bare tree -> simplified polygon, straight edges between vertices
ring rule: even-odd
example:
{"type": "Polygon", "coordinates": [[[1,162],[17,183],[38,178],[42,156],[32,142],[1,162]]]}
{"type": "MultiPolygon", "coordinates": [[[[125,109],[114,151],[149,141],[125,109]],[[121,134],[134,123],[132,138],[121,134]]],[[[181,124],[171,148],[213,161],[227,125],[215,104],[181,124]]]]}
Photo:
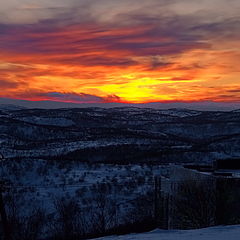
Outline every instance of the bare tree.
{"type": "Polygon", "coordinates": [[[172,196],[170,198],[170,206],[169,221],[173,222],[170,224],[176,225],[175,227],[184,229],[199,228],[212,226],[215,224],[216,208],[216,192],[215,181],[213,180],[196,181],[185,181],[179,184],[177,192],[172,196]]]}
{"type": "Polygon", "coordinates": [[[116,217],[117,211],[116,202],[115,202],[105,193],[107,192],[102,189],[98,189],[94,194],[94,196],[92,204],[90,218],[92,223],[93,231],[93,232],[100,233],[104,233],[110,229],[115,228],[117,225],[117,221],[116,217]]]}
{"type": "Polygon", "coordinates": [[[27,210],[25,205],[21,205],[15,195],[11,193],[9,193],[5,198],[5,203],[6,201],[8,219],[11,230],[11,239],[14,240],[35,240],[40,238],[45,224],[45,218],[46,218],[44,210],[40,208],[35,208],[33,207],[28,209],[27,210]]]}
{"type": "Polygon", "coordinates": [[[144,221],[152,222],[154,218],[154,193],[151,191],[150,191],[143,195],[141,195],[139,196],[130,203],[130,208],[128,214],[125,216],[124,221],[127,223],[132,223],[130,224],[137,223],[144,221]]]}
{"type": "Polygon", "coordinates": [[[80,239],[84,236],[85,232],[85,222],[81,213],[81,210],[78,203],[74,200],[72,199],[68,200],[64,199],[58,199],[54,201],[54,205],[56,210],[56,215],[52,222],[51,226],[51,230],[54,234],[54,238],[57,239],[66,239],[71,240],[80,239]]]}

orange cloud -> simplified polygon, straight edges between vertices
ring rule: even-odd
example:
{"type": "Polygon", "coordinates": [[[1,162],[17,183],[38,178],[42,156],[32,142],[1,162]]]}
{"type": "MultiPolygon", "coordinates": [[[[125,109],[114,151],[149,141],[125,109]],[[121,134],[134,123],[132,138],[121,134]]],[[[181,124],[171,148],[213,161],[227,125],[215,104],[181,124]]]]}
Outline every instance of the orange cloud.
{"type": "MultiPolygon", "coordinates": [[[[202,26],[196,30],[195,35],[193,29],[186,29],[186,21],[178,25],[160,25],[156,24],[146,25],[142,24],[115,27],[108,25],[101,25],[96,23],[74,24],[62,26],[52,25],[46,26],[40,23],[32,25],[7,26],[1,35],[0,44],[0,83],[2,88],[1,97],[5,97],[36,100],[56,100],[78,102],[128,102],[135,103],[165,101],[197,101],[201,100],[224,101],[239,101],[239,91],[233,91],[239,88],[240,69],[238,65],[240,58],[240,48],[238,36],[234,38],[223,37],[217,40],[208,30],[215,26],[202,26]]],[[[216,35],[221,30],[216,29],[216,35]]]]}

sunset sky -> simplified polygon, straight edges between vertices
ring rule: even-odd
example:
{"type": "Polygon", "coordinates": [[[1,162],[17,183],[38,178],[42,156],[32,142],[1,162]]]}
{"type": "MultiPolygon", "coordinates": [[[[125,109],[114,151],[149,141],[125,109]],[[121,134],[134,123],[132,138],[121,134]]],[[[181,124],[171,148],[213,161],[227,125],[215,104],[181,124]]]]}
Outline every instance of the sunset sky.
{"type": "Polygon", "coordinates": [[[215,101],[216,102],[240,102],[240,0],[83,0],[0,0],[0,97],[5,98],[32,100],[49,100],[79,103],[100,103],[115,102],[126,103],[215,101]]]}

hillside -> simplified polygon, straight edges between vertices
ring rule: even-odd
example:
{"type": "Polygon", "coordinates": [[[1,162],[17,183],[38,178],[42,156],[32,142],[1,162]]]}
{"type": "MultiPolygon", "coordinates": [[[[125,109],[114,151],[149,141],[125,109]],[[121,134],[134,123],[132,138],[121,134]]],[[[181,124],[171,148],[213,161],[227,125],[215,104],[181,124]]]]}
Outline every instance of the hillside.
{"type": "Polygon", "coordinates": [[[160,163],[173,162],[190,162],[203,161],[208,162],[218,158],[240,157],[240,111],[224,112],[206,112],[181,109],[160,110],[147,108],[136,108],[130,107],[105,109],[101,108],[65,109],[46,110],[44,109],[17,109],[12,107],[8,108],[6,106],[0,110],[0,134],[1,152],[8,158],[26,158],[30,157],[39,158],[57,158],[72,159],[80,161],[95,162],[121,163],[152,162],[160,163]]]}
{"type": "MultiPolygon", "coordinates": [[[[97,108],[48,110],[44,109],[21,109],[5,106],[0,111],[0,135],[1,153],[5,156],[6,161],[1,162],[0,175],[5,183],[4,199],[13,232],[20,236],[32,233],[33,219],[36,227],[34,238],[26,237],[26,239],[41,239],[45,236],[60,240],[62,236],[75,236],[87,238],[100,236],[113,233],[132,232],[140,228],[143,232],[156,228],[154,220],[155,208],[155,193],[156,189],[155,176],[162,176],[169,177],[170,172],[167,163],[199,162],[204,163],[212,162],[215,158],[240,157],[240,112],[236,111],[228,112],[206,112],[183,109],[160,110],[145,108],[113,108],[109,109],[97,108]]],[[[191,232],[171,232],[167,235],[162,230],[147,234],[123,236],[118,239],[158,239],[173,235],[173,239],[184,236],[192,236],[191,232]]]]}

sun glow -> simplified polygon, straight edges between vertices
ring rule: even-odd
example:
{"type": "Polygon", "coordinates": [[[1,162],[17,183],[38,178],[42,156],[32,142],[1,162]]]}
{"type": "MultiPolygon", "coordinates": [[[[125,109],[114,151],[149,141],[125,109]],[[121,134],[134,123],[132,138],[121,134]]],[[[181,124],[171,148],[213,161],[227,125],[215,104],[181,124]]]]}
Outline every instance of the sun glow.
{"type": "MultiPolygon", "coordinates": [[[[80,20],[67,23],[54,18],[47,24],[43,22],[22,23],[17,25],[9,24],[2,25],[0,44],[0,73],[1,97],[15,98],[33,100],[52,100],[82,102],[90,101],[105,102],[118,102],[139,103],[165,101],[240,101],[240,68],[238,63],[240,59],[240,44],[238,30],[239,21],[230,19],[218,21],[211,15],[205,16],[191,15],[190,9],[187,10],[188,17],[180,15],[166,16],[157,16],[142,12],[138,15],[121,16],[110,13],[115,17],[115,21],[98,18],[79,23],[80,20]],[[126,18],[126,21],[117,22],[118,17],[126,18]]],[[[44,8],[33,5],[27,10],[43,11],[44,8]]],[[[199,7],[198,3],[191,5],[194,9],[199,7]]],[[[175,4],[172,8],[177,11],[175,4]]],[[[119,3],[123,9],[128,10],[119,3]]]]}

